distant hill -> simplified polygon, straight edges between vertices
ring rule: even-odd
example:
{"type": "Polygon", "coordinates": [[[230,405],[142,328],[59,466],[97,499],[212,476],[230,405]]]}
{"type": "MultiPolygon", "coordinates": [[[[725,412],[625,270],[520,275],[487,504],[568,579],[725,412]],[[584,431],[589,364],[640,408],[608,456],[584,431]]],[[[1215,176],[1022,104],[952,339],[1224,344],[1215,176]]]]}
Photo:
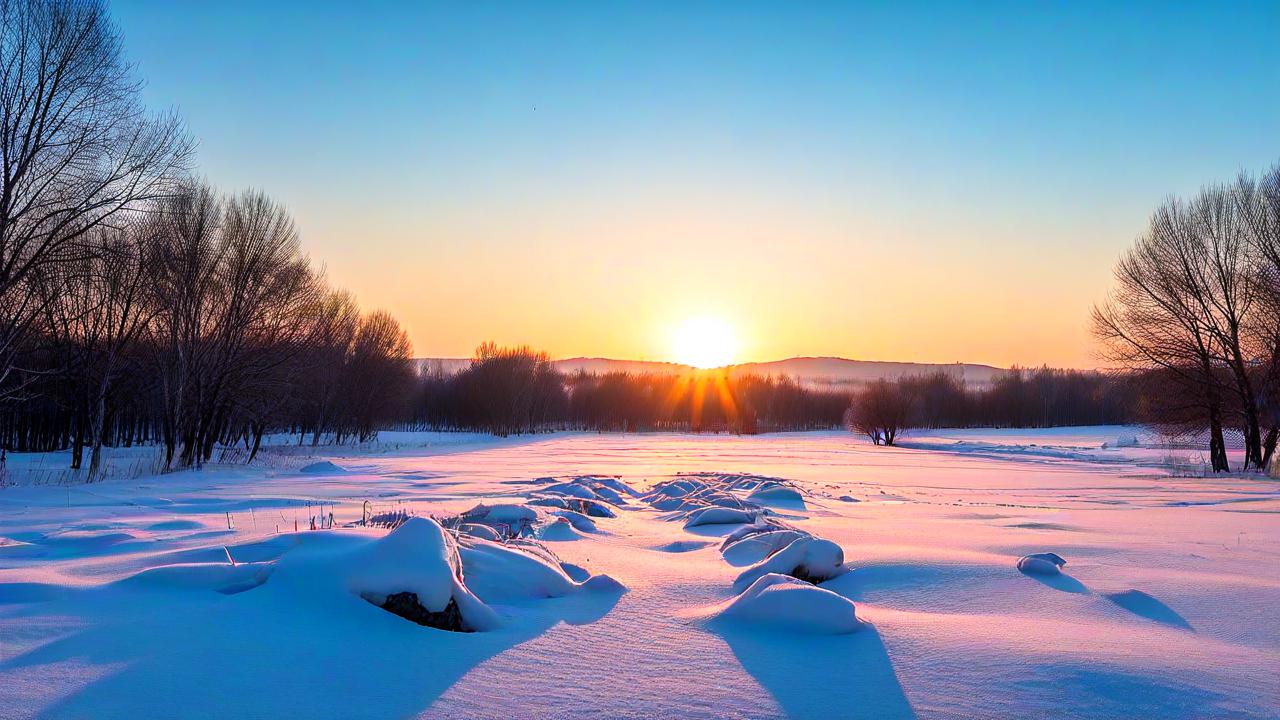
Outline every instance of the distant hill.
{"type": "MultiPolygon", "coordinates": [[[[752,374],[770,376],[787,376],[805,384],[819,386],[857,386],[880,379],[893,379],[944,372],[972,386],[986,386],[1006,370],[986,365],[966,363],[943,364],[855,360],[833,357],[799,357],[776,361],[740,364],[731,368],[734,375],[752,374]]],[[[665,362],[609,359],[605,358],[571,358],[553,361],[559,370],[566,373],[586,372],[598,374],[608,372],[675,374],[694,370],[690,366],[665,362]]],[[[452,373],[465,368],[470,360],[457,358],[424,358],[416,361],[427,369],[440,368],[446,373],[452,373]]]]}
{"type": "Polygon", "coordinates": [[[823,384],[862,384],[882,379],[894,380],[902,377],[927,375],[943,372],[970,385],[981,386],[988,385],[1006,370],[982,364],[958,363],[944,364],[855,360],[833,357],[800,357],[771,362],[742,364],[735,367],[735,373],[766,375],[785,375],[809,382],[823,384]]]}

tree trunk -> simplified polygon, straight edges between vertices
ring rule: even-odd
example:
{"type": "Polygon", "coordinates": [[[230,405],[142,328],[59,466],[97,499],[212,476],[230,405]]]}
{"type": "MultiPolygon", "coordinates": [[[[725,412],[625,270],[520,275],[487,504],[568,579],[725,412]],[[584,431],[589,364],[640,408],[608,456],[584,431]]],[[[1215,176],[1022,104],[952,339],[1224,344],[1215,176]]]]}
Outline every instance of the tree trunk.
{"type": "Polygon", "coordinates": [[[1229,464],[1226,452],[1222,424],[1216,408],[1211,411],[1210,424],[1210,448],[1211,464],[1213,472],[1230,472],[1229,464]]]}
{"type": "Polygon", "coordinates": [[[1268,430],[1262,445],[1263,455],[1261,469],[1264,471],[1269,471],[1277,444],[1280,439],[1280,428],[1273,426],[1268,430]]]}
{"type": "Polygon", "coordinates": [[[77,417],[74,423],[74,432],[72,442],[72,454],[71,469],[79,470],[82,466],[84,443],[84,423],[82,414],[77,413],[77,417]]]}
{"type": "Polygon", "coordinates": [[[260,423],[254,423],[252,428],[253,436],[253,441],[252,448],[247,463],[252,463],[259,451],[264,431],[264,424],[260,423]]]}

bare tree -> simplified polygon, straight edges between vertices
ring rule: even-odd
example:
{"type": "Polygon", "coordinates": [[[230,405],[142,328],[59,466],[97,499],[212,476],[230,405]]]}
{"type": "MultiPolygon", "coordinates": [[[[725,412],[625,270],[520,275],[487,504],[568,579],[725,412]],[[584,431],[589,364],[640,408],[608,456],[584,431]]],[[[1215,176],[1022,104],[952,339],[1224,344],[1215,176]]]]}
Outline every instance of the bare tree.
{"type": "Polygon", "coordinates": [[[1183,224],[1184,236],[1180,239],[1186,255],[1197,261],[1182,269],[1189,294],[1197,302],[1202,322],[1216,341],[1210,346],[1218,350],[1217,363],[1228,370],[1235,397],[1232,406],[1245,442],[1244,468],[1262,468],[1261,434],[1255,386],[1254,359],[1246,334],[1246,324],[1256,311],[1257,285],[1253,281],[1252,253],[1241,206],[1231,188],[1216,185],[1202,189],[1186,207],[1190,222],[1183,224]]]}
{"type": "Polygon", "coordinates": [[[882,379],[868,385],[853,398],[847,422],[853,430],[866,435],[877,445],[893,446],[899,433],[910,426],[914,406],[916,385],[909,381],[890,381],[882,379]]]}
{"type": "Polygon", "coordinates": [[[1256,375],[1257,409],[1260,422],[1267,427],[1261,443],[1263,467],[1269,466],[1280,437],[1280,164],[1276,164],[1258,180],[1242,172],[1232,188],[1232,195],[1249,243],[1251,271],[1248,275],[1256,298],[1255,310],[1247,317],[1243,331],[1251,359],[1251,374],[1256,375]]]}
{"type": "Polygon", "coordinates": [[[98,292],[98,300],[91,315],[95,341],[89,374],[89,434],[91,446],[89,478],[96,478],[100,472],[108,398],[129,357],[157,310],[150,292],[150,244],[153,240],[145,221],[138,219],[121,230],[107,229],[103,231],[93,263],[94,284],[98,292]]]}
{"type": "MultiPolygon", "coordinates": [[[[169,193],[172,181],[186,170],[192,147],[176,117],[148,118],[139,100],[139,85],[122,55],[120,35],[100,0],[0,0],[0,305],[0,351],[10,350],[29,322],[28,312],[38,313],[22,285],[41,266],[94,253],[86,235],[146,201],[169,193]]],[[[0,355],[0,379],[11,370],[10,353],[0,355]]]]}
{"type": "Polygon", "coordinates": [[[1176,381],[1179,392],[1197,400],[1210,433],[1210,457],[1213,471],[1228,471],[1223,427],[1227,406],[1223,393],[1227,392],[1216,369],[1218,359],[1226,355],[1221,336],[1206,308],[1210,304],[1203,276],[1206,266],[1206,249],[1195,227],[1196,211],[1171,198],[1155,211],[1146,230],[1120,260],[1114,273],[1117,286],[1108,302],[1093,311],[1094,334],[1103,342],[1105,355],[1112,363],[1134,371],[1163,370],[1168,384],[1176,381]]]}

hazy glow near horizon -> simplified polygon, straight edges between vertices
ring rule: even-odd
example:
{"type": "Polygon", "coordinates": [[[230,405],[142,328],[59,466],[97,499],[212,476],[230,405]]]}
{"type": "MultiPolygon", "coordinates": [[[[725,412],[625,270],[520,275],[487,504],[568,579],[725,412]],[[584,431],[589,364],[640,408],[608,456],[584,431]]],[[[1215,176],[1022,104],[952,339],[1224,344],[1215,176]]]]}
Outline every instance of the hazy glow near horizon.
{"type": "Polygon", "coordinates": [[[739,349],[739,343],[733,330],[722,320],[716,317],[704,316],[690,318],[677,326],[674,332],[671,353],[675,362],[703,369],[718,368],[734,363],[739,349]]]}
{"type": "Polygon", "coordinates": [[[367,307],[389,310],[407,327],[418,356],[465,357],[482,341],[532,345],[553,355],[678,360],[671,325],[695,313],[721,318],[741,334],[734,362],[831,355],[876,360],[1075,366],[1095,365],[1087,314],[1110,286],[1112,266],[1161,200],[1280,160],[1280,42],[1280,2],[981,3],[535,3],[345,2],[197,3],[108,0],[154,108],[176,107],[200,142],[200,171],[221,188],[262,188],[293,209],[308,252],[367,307]]]}

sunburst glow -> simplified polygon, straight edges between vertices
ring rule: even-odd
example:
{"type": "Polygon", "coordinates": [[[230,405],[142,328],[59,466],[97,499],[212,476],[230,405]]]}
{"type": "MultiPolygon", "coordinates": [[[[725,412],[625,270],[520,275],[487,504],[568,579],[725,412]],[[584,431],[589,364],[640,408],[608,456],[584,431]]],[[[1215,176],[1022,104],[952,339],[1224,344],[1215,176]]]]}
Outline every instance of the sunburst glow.
{"type": "Polygon", "coordinates": [[[689,318],[676,328],[673,337],[673,356],[676,362],[703,369],[721,367],[734,362],[739,348],[737,337],[730,326],[718,318],[710,317],[689,318]]]}

